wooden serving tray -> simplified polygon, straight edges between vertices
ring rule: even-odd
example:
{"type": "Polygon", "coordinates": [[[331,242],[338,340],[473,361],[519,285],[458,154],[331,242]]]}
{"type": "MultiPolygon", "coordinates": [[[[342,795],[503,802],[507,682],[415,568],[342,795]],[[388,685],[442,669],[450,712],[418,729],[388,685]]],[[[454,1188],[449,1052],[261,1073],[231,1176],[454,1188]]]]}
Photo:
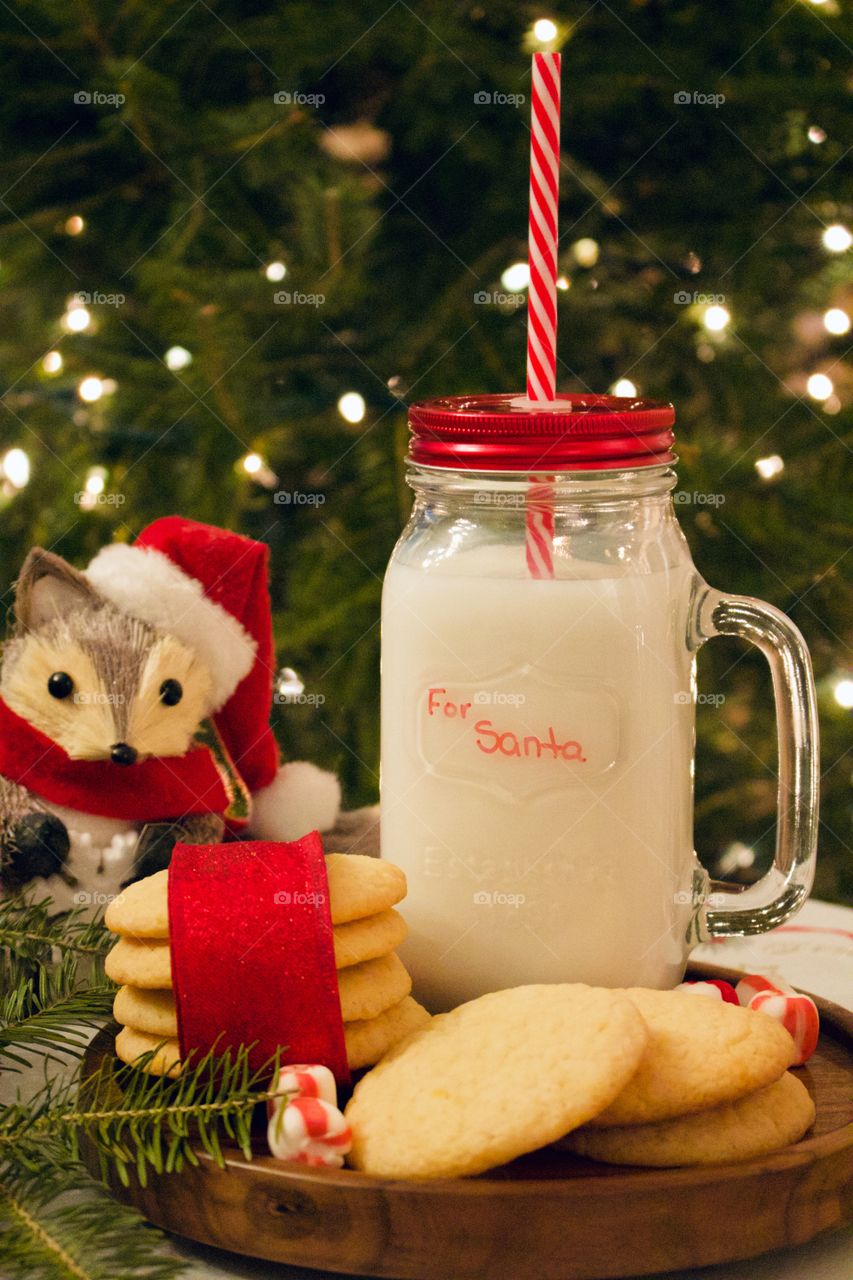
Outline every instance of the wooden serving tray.
{"type": "MultiPolygon", "coordinates": [[[[769,1156],[742,1163],[703,1168],[647,1170],[608,1166],[546,1148],[479,1177],[419,1183],[378,1179],[354,1171],[311,1170],[260,1154],[249,1163],[234,1149],[222,1170],[200,1150],[198,1168],[187,1167],[180,1175],[151,1175],[148,1187],[112,1185],[116,1197],[137,1207],[151,1222],[167,1230],[222,1249],[287,1264],[352,1275],[419,1280],[507,1280],[534,1274],[538,1280],[599,1280],[722,1263],[801,1243],[853,1220],[853,1014],[816,997],[821,1019],[820,1044],[809,1065],[796,1071],[815,1099],[817,1116],[813,1130],[801,1142],[769,1156]]],[[[113,1053],[114,1027],[97,1035],[86,1055],[84,1075],[113,1053]]],[[[729,971],[693,965],[692,976],[738,978],[729,971]]]]}

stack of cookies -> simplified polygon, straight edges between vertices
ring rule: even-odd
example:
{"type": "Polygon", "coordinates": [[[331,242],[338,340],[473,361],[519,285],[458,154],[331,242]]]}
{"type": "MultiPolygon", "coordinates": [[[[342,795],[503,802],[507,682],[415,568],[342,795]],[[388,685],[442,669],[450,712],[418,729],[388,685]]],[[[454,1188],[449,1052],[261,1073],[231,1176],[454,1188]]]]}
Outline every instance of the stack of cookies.
{"type": "Polygon", "coordinates": [[[726,1163],[761,1156],[800,1140],[814,1121],[815,1107],[805,1085],[787,1069],[799,1056],[792,1037],[779,1022],[758,1011],[676,991],[616,990],[558,984],[522,987],[487,995],[437,1017],[397,1047],[357,1084],[345,1115],[352,1132],[351,1165],[374,1176],[423,1179],[477,1174],[548,1144],[612,1164],[667,1166],[726,1163]]]}
{"type": "MultiPolygon", "coordinates": [[[[335,957],[348,1063],[353,1070],[373,1065],[400,1039],[429,1020],[428,1012],[411,997],[411,978],[395,951],[407,935],[405,920],[394,908],[406,894],[405,873],[390,863],[360,855],[326,855],[330,911],[333,928],[335,957]]],[[[173,995],[168,922],[168,870],[129,885],[108,907],[104,923],[120,938],[106,958],[106,974],[121,986],[114,1001],[114,1017],[123,1026],[116,1039],[117,1057],[129,1063],[143,1053],[156,1050],[148,1069],[156,1074],[178,1074],[180,1070],[176,1006],[173,995]]]]}
{"type": "Polygon", "coordinates": [[[565,1138],[560,1145],[576,1153],[608,1163],[658,1167],[726,1163],[763,1155],[799,1140],[814,1121],[815,1107],[806,1087],[788,1068],[799,1060],[792,1037],[779,1021],[754,1010],[679,992],[631,988],[623,992],[644,1019],[649,1039],[636,1073],[610,1106],[565,1138]]]}

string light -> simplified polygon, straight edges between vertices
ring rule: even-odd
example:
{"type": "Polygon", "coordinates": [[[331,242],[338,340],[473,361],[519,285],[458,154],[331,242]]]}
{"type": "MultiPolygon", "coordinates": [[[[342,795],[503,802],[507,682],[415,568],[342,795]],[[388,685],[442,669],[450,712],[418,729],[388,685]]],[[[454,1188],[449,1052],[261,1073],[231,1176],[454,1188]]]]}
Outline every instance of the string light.
{"type": "Polygon", "coordinates": [[[530,277],[528,262],[515,262],[505,269],[501,276],[501,282],[504,287],[512,292],[528,288],[530,277]]]}
{"type": "Polygon", "coordinates": [[[715,304],[707,308],[703,315],[703,323],[706,329],[712,332],[721,332],[727,327],[731,320],[731,316],[727,308],[721,305],[715,304]]]}
{"type": "Polygon", "coordinates": [[[838,705],[845,709],[853,709],[853,679],[847,678],[841,678],[835,684],[833,690],[833,695],[838,705]]]}
{"type": "Polygon", "coordinates": [[[846,252],[853,243],[853,237],[847,227],[841,224],[832,224],[825,229],[822,235],[822,243],[827,250],[837,253],[846,252]]]}
{"type": "Polygon", "coordinates": [[[553,20],[546,18],[540,18],[533,23],[533,34],[536,41],[541,44],[546,45],[552,43],[556,38],[558,34],[558,29],[553,20]]]}
{"type": "Polygon", "coordinates": [[[807,381],[806,388],[809,396],[818,401],[825,401],[832,395],[834,388],[832,381],[826,374],[820,373],[815,373],[810,376],[807,381]]]}
{"type": "Polygon", "coordinates": [[[575,242],[571,247],[573,254],[579,265],[585,268],[590,268],[596,265],[600,254],[600,247],[597,241],[592,238],[584,237],[575,242]]]}
{"type": "Polygon", "coordinates": [[[76,236],[82,233],[86,225],[84,219],[78,215],[73,215],[66,220],[65,225],[65,230],[68,235],[72,236],[76,236]]]}
{"type": "Polygon", "coordinates": [[[104,394],[104,385],[101,379],[94,375],[89,375],[82,380],[78,385],[77,390],[78,395],[85,403],[93,403],[99,400],[104,394]]]}
{"type": "Polygon", "coordinates": [[[851,329],[851,320],[849,315],[841,308],[830,308],[824,315],[823,320],[824,326],[829,333],[838,336],[846,334],[851,329]]]}
{"type": "Polygon", "coordinates": [[[177,345],[169,348],[164,355],[164,361],[170,370],[176,372],[186,367],[191,363],[193,358],[191,353],[184,347],[177,345]]]}
{"type": "Polygon", "coordinates": [[[278,483],[278,477],[267,464],[261,455],[256,452],[250,452],[241,459],[240,465],[245,473],[256,483],[268,489],[274,489],[278,483]]]}
{"type": "Polygon", "coordinates": [[[775,454],[756,460],[755,465],[756,470],[761,478],[766,481],[772,480],[783,472],[785,466],[784,461],[780,455],[775,454]]]}
{"type": "Polygon", "coordinates": [[[568,291],[572,285],[570,281],[566,276],[562,275],[556,279],[556,288],[562,291],[568,291]]]}
{"type": "Polygon", "coordinates": [[[51,375],[59,373],[63,366],[63,358],[60,352],[55,350],[46,353],[42,361],[42,367],[45,373],[51,375]]]}
{"type": "Polygon", "coordinates": [[[626,378],[621,378],[612,385],[611,392],[614,396],[621,397],[633,398],[637,396],[638,392],[637,388],[633,382],[626,378]]]}
{"type": "Polygon", "coordinates": [[[91,322],[91,316],[86,307],[78,303],[70,304],[68,309],[62,318],[63,327],[70,332],[82,332],[88,328],[91,322]]]}
{"type": "Polygon", "coordinates": [[[268,264],[265,269],[265,273],[266,279],[272,282],[279,282],[284,279],[287,273],[286,265],[280,261],[273,261],[268,264]]]}
{"type": "Polygon", "coordinates": [[[30,478],[30,463],[28,455],[22,448],[14,447],[6,452],[0,464],[4,476],[13,489],[21,490],[26,486],[30,478]]]}
{"type": "Polygon", "coordinates": [[[104,492],[106,479],[106,470],[102,467],[92,467],[88,470],[84,484],[84,488],[85,492],[93,497],[96,497],[104,492]]]}
{"type": "Polygon", "coordinates": [[[823,143],[826,139],[827,135],[823,129],[816,125],[811,125],[807,132],[808,140],[813,143],[819,145],[823,143]]]}
{"type": "Polygon", "coordinates": [[[337,402],[338,411],[345,421],[356,424],[362,421],[366,412],[366,403],[364,399],[359,393],[351,391],[343,394],[337,402]]]}

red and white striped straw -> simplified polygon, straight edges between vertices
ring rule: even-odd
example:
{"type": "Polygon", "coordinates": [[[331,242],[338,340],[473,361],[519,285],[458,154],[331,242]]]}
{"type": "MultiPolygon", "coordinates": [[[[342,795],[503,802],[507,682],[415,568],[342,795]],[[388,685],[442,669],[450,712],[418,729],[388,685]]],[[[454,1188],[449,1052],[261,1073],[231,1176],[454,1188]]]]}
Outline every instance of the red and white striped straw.
{"type": "MultiPolygon", "coordinates": [[[[529,231],[529,274],[527,345],[527,396],[530,401],[553,402],[556,393],[557,273],[558,199],[560,150],[561,55],[557,53],[535,53],[533,57],[532,76],[529,231]]],[[[530,486],[527,497],[526,520],[526,555],[529,574],[536,578],[554,578],[553,550],[554,524],[553,487],[546,482],[530,486]]]]}

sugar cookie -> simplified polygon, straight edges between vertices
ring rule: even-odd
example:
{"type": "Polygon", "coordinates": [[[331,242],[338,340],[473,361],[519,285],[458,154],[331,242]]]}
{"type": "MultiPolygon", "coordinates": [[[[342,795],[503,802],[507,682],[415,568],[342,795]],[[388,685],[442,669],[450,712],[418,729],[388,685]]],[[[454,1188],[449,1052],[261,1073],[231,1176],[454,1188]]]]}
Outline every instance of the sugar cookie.
{"type": "Polygon", "coordinates": [[[596,1127],[645,1124],[701,1111],[741,1098],[775,1081],[796,1058],[794,1042],[781,1025],[765,1015],[727,1003],[698,998],[685,992],[630,988],[623,992],[635,1005],[649,1028],[649,1043],[637,1072],[612,1104],[589,1123],[596,1127]]]}
{"type": "Polygon", "coordinates": [[[773,1152],[799,1140],[814,1122],[815,1108],[811,1096],[800,1080],[787,1071],[777,1081],[735,1101],[704,1111],[658,1123],[602,1129],[586,1126],[567,1135],[558,1145],[584,1156],[608,1163],[656,1167],[719,1164],[742,1161],[773,1152]]]}
{"type": "Polygon", "coordinates": [[[345,1113],[354,1135],[350,1159],[355,1167],[377,1176],[422,1179],[476,1174],[551,1142],[601,1111],[617,1096],[637,1068],[649,1036],[636,1007],[623,994],[583,985],[523,986],[483,996],[435,1018],[400,1042],[357,1086],[345,1113]]]}

